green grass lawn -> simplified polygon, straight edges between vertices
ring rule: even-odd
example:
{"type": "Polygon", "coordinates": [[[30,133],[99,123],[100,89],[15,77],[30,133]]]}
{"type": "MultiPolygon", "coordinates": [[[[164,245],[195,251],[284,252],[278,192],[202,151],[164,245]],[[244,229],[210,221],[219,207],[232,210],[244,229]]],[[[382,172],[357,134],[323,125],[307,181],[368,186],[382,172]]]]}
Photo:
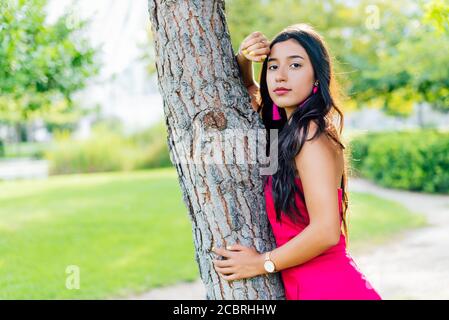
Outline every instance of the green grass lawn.
{"type": "Polygon", "coordinates": [[[411,212],[401,204],[369,194],[363,193],[350,193],[349,232],[349,249],[351,253],[365,251],[378,245],[401,238],[404,232],[413,228],[422,227],[428,225],[424,215],[415,212],[411,212]]]}
{"type": "MultiPolygon", "coordinates": [[[[96,299],[122,296],[143,292],[153,287],[175,283],[179,281],[190,281],[199,277],[194,255],[191,225],[181,195],[175,171],[171,168],[129,173],[115,173],[59,176],[39,181],[0,182],[0,299],[96,299]],[[67,267],[78,266],[80,273],[80,289],[66,289],[66,279],[71,276],[67,267]]],[[[412,215],[402,206],[366,194],[352,194],[353,210],[351,214],[350,231],[351,246],[382,242],[399,231],[424,224],[424,219],[418,215],[412,215]]]]}

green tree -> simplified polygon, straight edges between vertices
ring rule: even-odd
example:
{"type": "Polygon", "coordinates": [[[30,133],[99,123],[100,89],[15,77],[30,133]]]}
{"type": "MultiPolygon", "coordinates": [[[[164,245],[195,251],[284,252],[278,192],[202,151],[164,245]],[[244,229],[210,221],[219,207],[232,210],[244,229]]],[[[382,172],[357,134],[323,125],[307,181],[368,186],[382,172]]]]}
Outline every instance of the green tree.
{"type": "Polygon", "coordinates": [[[433,0],[424,4],[425,9],[425,13],[424,18],[425,22],[430,24],[434,26],[439,33],[444,33],[449,34],[449,2],[442,0],[433,0]]]}
{"type": "MultiPolygon", "coordinates": [[[[449,11],[447,1],[441,0],[399,0],[395,1],[373,0],[360,0],[356,2],[348,2],[336,0],[313,1],[303,0],[226,0],[226,13],[233,49],[236,53],[241,42],[247,35],[256,30],[263,32],[270,39],[288,25],[305,22],[315,27],[324,37],[329,46],[334,63],[336,76],[345,98],[341,105],[345,110],[367,107],[381,108],[389,114],[403,116],[409,115],[416,103],[428,103],[437,110],[449,111],[449,69],[444,66],[449,65],[448,49],[449,45],[449,11]]],[[[258,80],[261,64],[255,63],[254,68],[256,80],[258,80]]]]}
{"type": "Polygon", "coordinates": [[[447,53],[449,46],[449,38],[443,34],[437,34],[426,16],[426,7],[429,2],[417,1],[397,1],[393,2],[369,1],[361,2],[357,8],[360,16],[370,6],[378,10],[379,22],[377,26],[354,28],[347,52],[346,61],[354,69],[352,73],[348,92],[358,105],[375,105],[383,108],[386,112],[394,115],[407,116],[413,110],[413,106],[417,103],[428,103],[436,109],[449,112],[449,93],[448,89],[449,71],[446,67],[449,63],[449,57],[447,53]]]}
{"type": "Polygon", "coordinates": [[[23,124],[33,119],[40,118],[51,124],[64,124],[76,121],[81,116],[82,112],[74,103],[72,97],[75,92],[85,87],[87,79],[98,72],[98,67],[94,60],[96,49],[92,47],[82,33],[88,21],[78,20],[74,14],[68,12],[51,24],[46,22],[46,8],[47,0],[2,0],[0,7],[0,121],[14,125],[23,124]]]}

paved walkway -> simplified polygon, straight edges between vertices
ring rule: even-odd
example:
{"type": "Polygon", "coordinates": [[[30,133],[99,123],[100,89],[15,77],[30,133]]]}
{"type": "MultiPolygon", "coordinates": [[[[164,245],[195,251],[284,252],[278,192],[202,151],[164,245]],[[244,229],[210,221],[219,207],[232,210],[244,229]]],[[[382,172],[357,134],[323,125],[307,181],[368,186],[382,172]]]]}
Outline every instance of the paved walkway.
{"type": "Polygon", "coordinates": [[[426,194],[380,188],[369,182],[362,180],[354,180],[352,184],[352,190],[371,193],[381,197],[397,201],[413,211],[424,213],[430,226],[409,231],[400,240],[376,248],[367,254],[359,255],[353,255],[357,263],[380,293],[384,299],[449,299],[449,196],[426,194]]]}
{"type": "Polygon", "coordinates": [[[48,177],[49,167],[48,161],[44,160],[37,160],[25,158],[16,158],[14,159],[0,159],[0,180],[30,179],[40,179],[48,177]]]}
{"type": "MultiPolygon", "coordinates": [[[[373,248],[363,254],[350,251],[357,265],[384,299],[449,299],[449,196],[433,195],[381,188],[367,181],[353,178],[349,183],[349,190],[369,193],[399,202],[413,211],[425,214],[430,226],[405,232],[401,237],[384,245],[373,248]]],[[[127,297],[131,299],[146,299],[150,300],[165,299],[181,299],[200,300],[205,298],[205,290],[201,281],[197,280],[196,282],[180,284],[163,288],[154,289],[142,295],[127,297]]]]}

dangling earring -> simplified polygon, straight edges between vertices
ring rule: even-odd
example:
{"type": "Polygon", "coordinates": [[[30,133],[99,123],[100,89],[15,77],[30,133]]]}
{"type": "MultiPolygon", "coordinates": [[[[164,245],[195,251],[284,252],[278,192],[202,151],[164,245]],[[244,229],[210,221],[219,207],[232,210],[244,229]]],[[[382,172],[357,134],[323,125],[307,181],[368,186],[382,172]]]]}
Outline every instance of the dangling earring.
{"type": "Polygon", "coordinates": [[[273,104],[273,120],[281,120],[281,115],[280,115],[278,106],[274,103],[273,104]]]}
{"type": "Polygon", "coordinates": [[[317,79],[314,84],[313,93],[314,94],[316,94],[318,90],[318,85],[319,83],[317,79]]]}

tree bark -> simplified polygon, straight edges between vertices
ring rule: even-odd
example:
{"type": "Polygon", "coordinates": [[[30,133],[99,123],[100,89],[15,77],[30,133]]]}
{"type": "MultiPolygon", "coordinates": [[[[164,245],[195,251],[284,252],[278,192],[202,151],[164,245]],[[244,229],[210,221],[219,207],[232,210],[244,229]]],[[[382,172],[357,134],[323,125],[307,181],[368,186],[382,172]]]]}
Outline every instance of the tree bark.
{"type": "Polygon", "coordinates": [[[242,82],[227,28],[223,0],[149,0],[149,12],[154,41],[159,90],[162,96],[171,159],[178,173],[178,178],[191,223],[195,253],[195,259],[198,264],[200,275],[206,289],[206,299],[284,299],[284,290],[278,274],[265,275],[239,281],[228,282],[220,277],[215,271],[211,260],[217,256],[211,251],[212,246],[221,247],[236,243],[254,247],[261,253],[275,248],[275,242],[265,210],[261,164],[266,164],[265,153],[266,133],[258,114],[252,109],[248,92],[242,82]]]}

